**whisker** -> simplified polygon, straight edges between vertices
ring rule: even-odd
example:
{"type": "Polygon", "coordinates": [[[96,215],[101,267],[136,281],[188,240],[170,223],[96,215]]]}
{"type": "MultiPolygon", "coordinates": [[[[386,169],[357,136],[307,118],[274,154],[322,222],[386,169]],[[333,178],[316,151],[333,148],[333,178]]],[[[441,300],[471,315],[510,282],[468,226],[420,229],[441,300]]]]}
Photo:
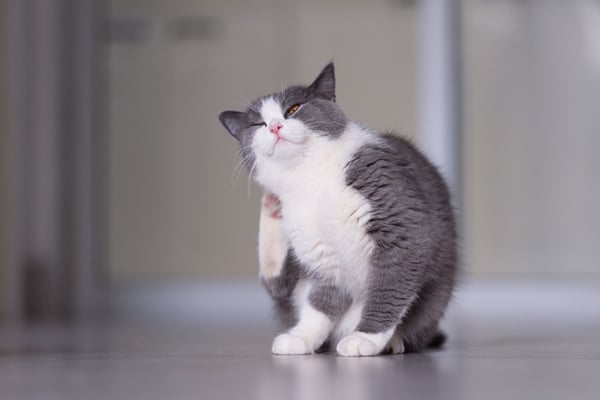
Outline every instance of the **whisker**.
{"type": "Polygon", "coordinates": [[[230,184],[235,185],[239,179],[240,176],[243,171],[243,166],[245,163],[246,159],[242,158],[235,167],[233,171],[232,172],[232,180],[230,184]]]}
{"type": "Polygon", "coordinates": [[[282,91],[281,89],[283,99],[287,98],[286,97],[286,90],[287,86],[285,84],[283,80],[281,83],[282,89],[282,91]]]}
{"type": "Polygon", "coordinates": [[[255,106],[253,106],[252,102],[249,100],[244,96],[242,96],[244,100],[250,109],[258,113],[259,113],[255,106]]]}
{"type": "Polygon", "coordinates": [[[232,171],[231,181],[232,185],[235,185],[239,179],[240,176],[244,169],[243,168],[252,157],[251,150],[248,154],[244,156],[244,150],[249,150],[252,148],[249,146],[243,146],[235,154],[233,162],[235,162],[235,158],[237,155],[240,159],[235,166],[232,171]]]}
{"type": "Polygon", "coordinates": [[[250,180],[253,175],[254,170],[257,164],[257,162],[255,159],[254,161],[248,175],[247,182],[247,189],[248,199],[251,199],[251,193],[250,180]]]}
{"type": "Polygon", "coordinates": [[[239,177],[239,175],[241,172],[241,168],[245,160],[245,158],[243,154],[244,148],[242,147],[235,153],[233,162],[235,162],[236,157],[239,157],[239,160],[235,165],[232,171],[231,182],[234,186],[236,182],[239,177]],[[237,171],[237,175],[236,177],[236,173],[237,171]]]}

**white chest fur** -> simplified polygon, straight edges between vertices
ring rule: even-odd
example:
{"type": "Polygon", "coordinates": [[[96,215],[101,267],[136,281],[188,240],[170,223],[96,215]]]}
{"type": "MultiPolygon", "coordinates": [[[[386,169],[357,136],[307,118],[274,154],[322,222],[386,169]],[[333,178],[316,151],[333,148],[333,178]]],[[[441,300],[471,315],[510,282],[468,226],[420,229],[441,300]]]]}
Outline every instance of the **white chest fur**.
{"type": "Polygon", "coordinates": [[[285,166],[265,161],[259,167],[259,179],[270,190],[279,196],[282,204],[283,226],[291,245],[300,261],[309,269],[356,294],[364,289],[369,268],[369,262],[374,246],[365,229],[370,213],[370,204],[356,191],[345,184],[345,167],[357,149],[375,138],[356,125],[350,124],[348,129],[339,139],[330,139],[322,137],[313,137],[298,161],[285,166]]]}

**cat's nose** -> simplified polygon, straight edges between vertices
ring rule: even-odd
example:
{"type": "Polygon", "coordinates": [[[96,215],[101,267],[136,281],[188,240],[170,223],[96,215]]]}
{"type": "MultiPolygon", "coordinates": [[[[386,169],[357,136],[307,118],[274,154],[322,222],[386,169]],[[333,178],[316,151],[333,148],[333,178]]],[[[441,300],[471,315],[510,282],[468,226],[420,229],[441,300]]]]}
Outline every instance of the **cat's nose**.
{"type": "Polygon", "coordinates": [[[269,131],[274,134],[278,136],[279,135],[279,131],[283,126],[282,122],[280,120],[276,119],[272,120],[271,120],[269,124],[269,131]]]}

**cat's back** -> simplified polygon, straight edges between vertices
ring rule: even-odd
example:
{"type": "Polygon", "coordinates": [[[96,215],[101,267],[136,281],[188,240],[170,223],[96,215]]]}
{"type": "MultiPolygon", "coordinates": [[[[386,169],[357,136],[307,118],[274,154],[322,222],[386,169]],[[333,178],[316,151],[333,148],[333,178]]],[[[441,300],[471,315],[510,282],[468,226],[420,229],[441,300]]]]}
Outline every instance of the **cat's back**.
{"type": "Polygon", "coordinates": [[[372,211],[367,230],[376,243],[381,246],[429,249],[434,253],[440,246],[447,247],[443,252],[446,258],[455,259],[456,230],[453,210],[447,185],[436,167],[408,140],[391,134],[382,134],[376,142],[366,144],[356,151],[346,168],[346,183],[361,194],[370,204],[372,211]]]}
{"type": "Polygon", "coordinates": [[[389,133],[379,135],[378,140],[367,143],[356,151],[346,168],[346,181],[347,185],[357,190],[371,200],[379,200],[387,194],[397,196],[397,200],[406,199],[419,199],[431,208],[429,211],[445,209],[451,213],[449,190],[444,180],[436,167],[409,140],[389,133]]]}

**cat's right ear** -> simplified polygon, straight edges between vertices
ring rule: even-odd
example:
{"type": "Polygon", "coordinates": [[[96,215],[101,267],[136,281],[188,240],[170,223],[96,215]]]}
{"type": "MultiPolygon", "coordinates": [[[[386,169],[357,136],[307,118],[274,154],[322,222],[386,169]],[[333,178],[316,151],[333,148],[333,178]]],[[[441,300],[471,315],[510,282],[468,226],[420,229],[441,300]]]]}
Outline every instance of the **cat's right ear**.
{"type": "Polygon", "coordinates": [[[223,125],[232,136],[241,142],[242,134],[243,134],[246,117],[245,113],[237,111],[224,111],[219,114],[219,119],[223,125]]]}
{"type": "Polygon", "coordinates": [[[329,62],[323,69],[315,80],[309,87],[313,93],[315,93],[319,96],[331,101],[335,101],[336,97],[335,92],[335,75],[334,66],[333,62],[329,62]]]}

